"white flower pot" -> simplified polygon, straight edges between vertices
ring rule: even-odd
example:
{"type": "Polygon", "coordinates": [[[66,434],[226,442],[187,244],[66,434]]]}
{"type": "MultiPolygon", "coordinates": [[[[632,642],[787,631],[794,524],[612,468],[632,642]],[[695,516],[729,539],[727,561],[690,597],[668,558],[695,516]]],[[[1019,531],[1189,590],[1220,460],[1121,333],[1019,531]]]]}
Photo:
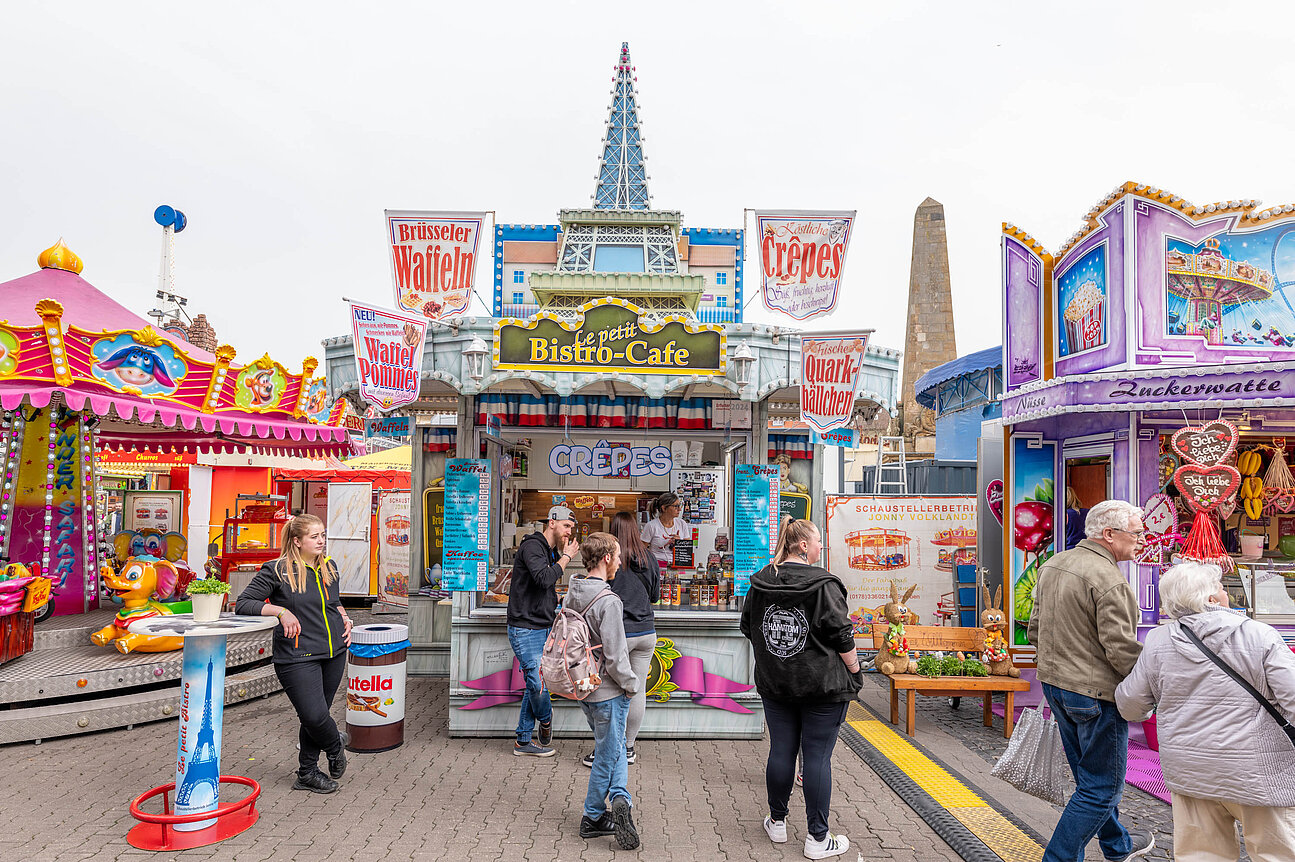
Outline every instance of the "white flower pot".
{"type": "Polygon", "coordinates": [[[222,608],[227,598],[227,592],[217,594],[195,594],[190,596],[192,603],[195,622],[213,622],[218,620],[222,608]]]}

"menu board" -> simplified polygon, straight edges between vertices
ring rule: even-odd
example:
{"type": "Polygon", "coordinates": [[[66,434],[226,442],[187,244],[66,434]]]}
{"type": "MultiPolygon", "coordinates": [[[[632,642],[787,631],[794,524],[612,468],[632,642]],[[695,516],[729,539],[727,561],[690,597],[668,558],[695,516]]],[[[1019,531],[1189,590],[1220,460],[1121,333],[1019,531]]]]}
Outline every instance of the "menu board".
{"type": "Polygon", "coordinates": [[[446,463],[444,502],[442,588],[448,590],[485,590],[488,586],[488,558],[491,503],[491,467],[489,459],[448,459],[446,463]]]}
{"type": "Polygon", "coordinates": [[[694,548],[692,538],[678,538],[673,541],[672,549],[673,557],[672,567],[679,568],[690,569],[694,567],[694,548]]]}
{"type": "Polygon", "coordinates": [[[734,495],[734,570],[736,594],[744,597],[749,589],[751,576],[769,563],[778,536],[780,475],[778,465],[738,465],[736,469],[734,495]]]}

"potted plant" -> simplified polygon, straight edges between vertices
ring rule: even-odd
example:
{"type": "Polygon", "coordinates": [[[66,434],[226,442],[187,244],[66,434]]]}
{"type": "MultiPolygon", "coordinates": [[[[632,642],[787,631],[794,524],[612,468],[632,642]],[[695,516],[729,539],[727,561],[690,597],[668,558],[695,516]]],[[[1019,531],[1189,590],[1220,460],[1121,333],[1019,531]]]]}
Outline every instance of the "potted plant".
{"type": "Polygon", "coordinates": [[[230,590],[230,584],[215,577],[209,577],[202,579],[196,579],[190,583],[187,590],[192,602],[194,618],[195,622],[213,622],[219,619],[220,612],[230,590]]]}
{"type": "Polygon", "coordinates": [[[973,658],[967,658],[964,663],[964,674],[969,677],[988,677],[988,669],[980,660],[973,658]]]}
{"type": "Polygon", "coordinates": [[[940,667],[940,676],[960,676],[964,675],[964,661],[959,659],[957,655],[947,655],[941,660],[940,667]]]}
{"type": "Polygon", "coordinates": [[[916,665],[917,674],[930,678],[936,678],[941,675],[940,668],[940,659],[932,655],[924,655],[918,658],[916,665]]]}

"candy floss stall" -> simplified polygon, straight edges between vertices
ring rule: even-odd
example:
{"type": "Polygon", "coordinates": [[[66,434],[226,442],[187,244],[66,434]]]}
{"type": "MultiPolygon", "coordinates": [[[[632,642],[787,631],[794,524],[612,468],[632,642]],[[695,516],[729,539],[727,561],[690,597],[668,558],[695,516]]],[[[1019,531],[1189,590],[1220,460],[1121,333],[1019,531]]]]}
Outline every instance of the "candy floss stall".
{"type": "MultiPolygon", "coordinates": [[[[97,535],[96,450],[266,452],[324,456],[351,449],[344,430],[319,424],[320,417],[306,414],[309,395],[327,385],[311,378],[316,362],[307,359],[304,375],[292,374],[266,356],[246,366],[234,365],[235,349],[221,345],[213,355],[158,330],[80,278],[81,260],[61,243],[39,255],[40,271],[0,285],[0,460],[5,473],[0,503],[0,556],[50,576],[53,614],[63,616],[87,614],[84,624],[68,619],[52,627],[43,649],[41,625],[37,625],[34,651],[9,666],[0,686],[0,703],[60,697],[118,693],[146,675],[120,672],[138,658],[89,645],[89,634],[116,610],[109,593],[101,591],[100,570],[116,561],[100,547],[97,535]],[[68,654],[84,650],[85,664],[68,654]]],[[[122,544],[135,556],[149,552],[181,567],[183,554],[178,534],[146,535],[141,532],[122,544]]],[[[169,671],[154,658],[147,670],[147,683],[165,680],[169,671]]],[[[0,741],[11,741],[12,715],[30,710],[9,710],[0,724],[0,741]]],[[[81,728],[101,729],[90,721],[81,728]]]]}
{"type": "Polygon", "coordinates": [[[1139,561],[1122,565],[1138,597],[1141,633],[1162,622],[1157,585],[1162,568],[1179,557],[1219,563],[1233,606],[1282,630],[1295,643],[1295,483],[1288,465],[1295,447],[1295,316],[1288,293],[1295,282],[1295,207],[1264,208],[1249,199],[1198,206],[1162,190],[1126,182],[1097,203],[1078,232],[1051,254],[1022,230],[1005,223],[1002,238],[1005,318],[1004,557],[1016,654],[1026,662],[1033,653],[1024,636],[1040,564],[1062,548],[1071,523],[1101,499],[1123,499],[1144,507],[1148,542],[1139,561]]]}

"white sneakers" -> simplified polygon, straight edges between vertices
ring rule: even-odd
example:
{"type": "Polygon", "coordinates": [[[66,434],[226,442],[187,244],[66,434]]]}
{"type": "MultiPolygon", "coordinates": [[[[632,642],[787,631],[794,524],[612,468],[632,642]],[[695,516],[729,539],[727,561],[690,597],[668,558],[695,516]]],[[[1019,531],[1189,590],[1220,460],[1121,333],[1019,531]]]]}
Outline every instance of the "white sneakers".
{"type": "Polygon", "coordinates": [[[775,843],[786,843],[788,840],[787,830],[785,821],[774,821],[770,816],[766,816],[763,822],[764,828],[771,841],[775,843]]]}
{"type": "Polygon", "coordinates": [[[804,847],[804,856],[809,859],[815,860],[828,858],[845,854],[849,849],[850,845],[847,837],[843,834],[835,835],[829,832],[822,841],[817,841],[810,836],[806,837],[804,847]]]}
{"type": "MultiPolygon", "coordinates": [[[[845,854],[849,849],[850,845],[848,839],[845,835],[835,835],[829,832],[822,841],[817,841],[811,836],[806,837],[804,847],[804,856],[809,859],[816,860],[829,858],[845,854]]],[[[786,821],[775,821],[769,816],[765,816],[763,823],[764,828],[772,843],[786,843],[788,839],[786,821]]]]}

